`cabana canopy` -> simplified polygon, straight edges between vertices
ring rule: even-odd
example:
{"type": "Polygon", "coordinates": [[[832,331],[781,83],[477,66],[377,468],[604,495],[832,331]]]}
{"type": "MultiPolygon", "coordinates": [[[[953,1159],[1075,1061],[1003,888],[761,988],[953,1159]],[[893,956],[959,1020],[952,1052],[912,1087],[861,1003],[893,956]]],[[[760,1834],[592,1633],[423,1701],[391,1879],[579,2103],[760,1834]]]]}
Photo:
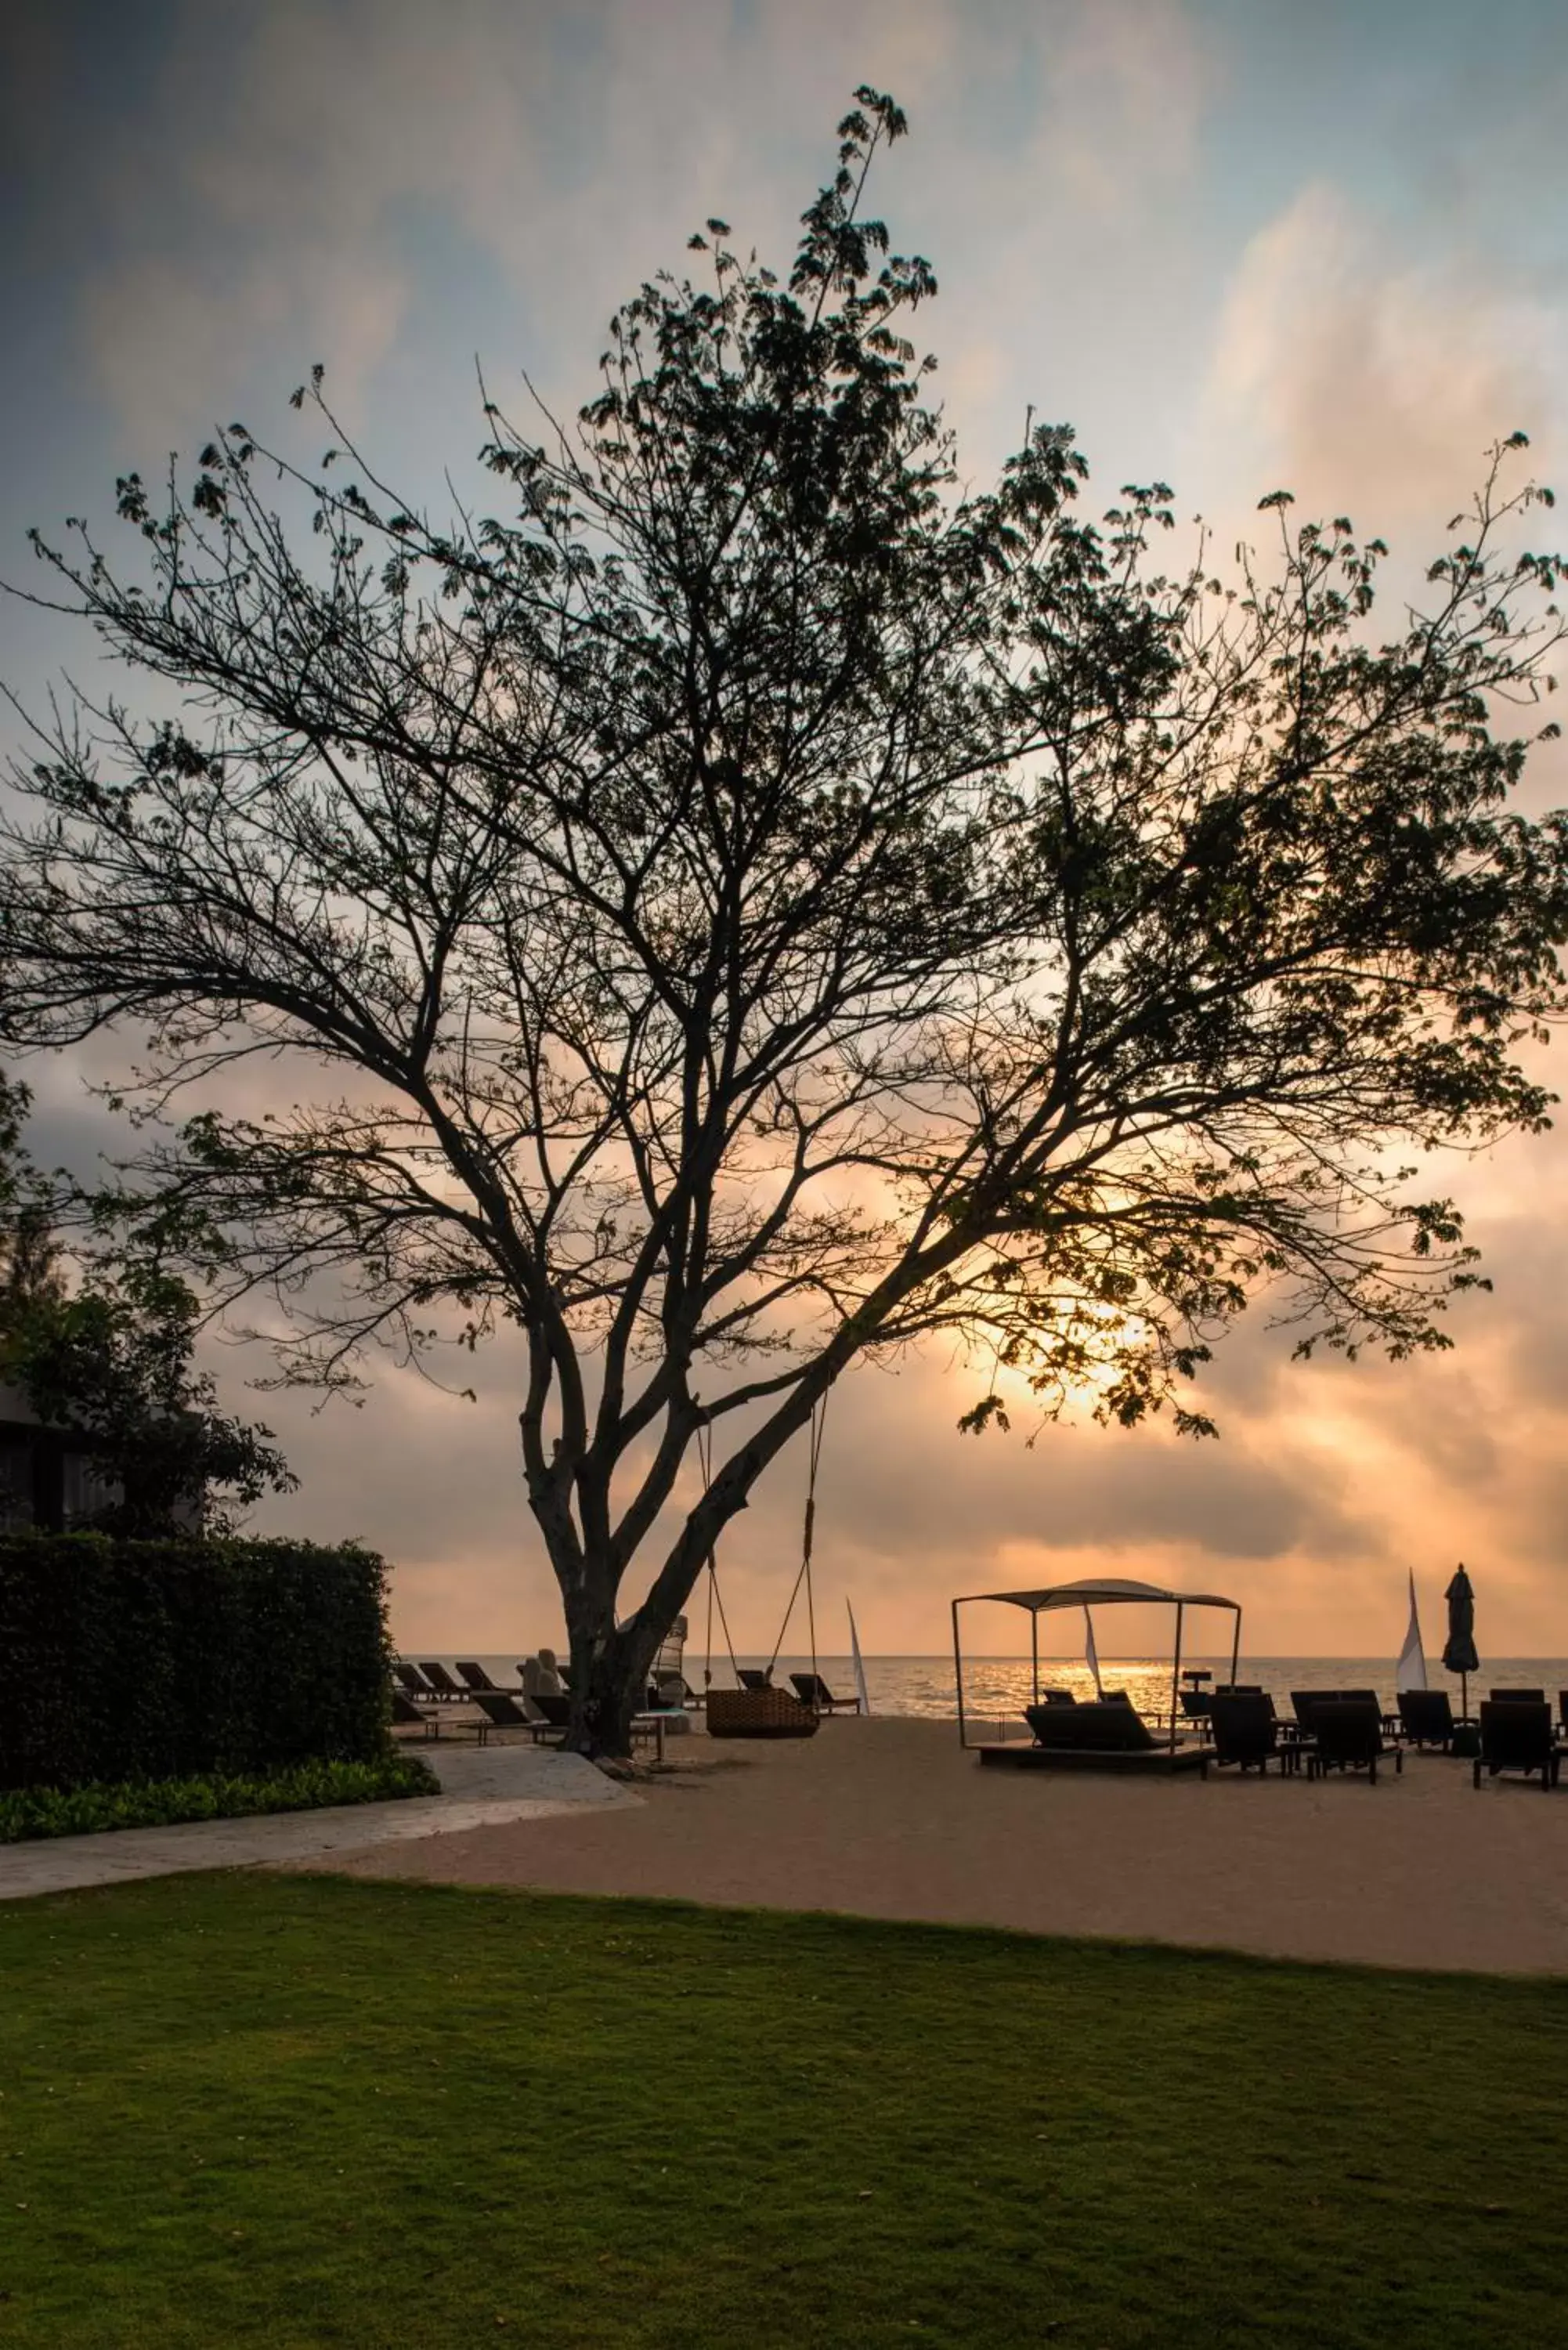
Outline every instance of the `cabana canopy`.
{"type": "Polygon", "coordinates": [[[1241,1612],[1241,1603],[1221,1596],[1180,1591],[1127,1578],[1086,1578],[1041,1589],[967,1595],[954,1605],[990,1601],[1017,1606],[1037,1614],[1057,1608],[1123,1602],[1220,1607],[1241,1612]]]}
{"type": "Polygon", "coordinates": [[[1039,1698],[1039,1616],[1068,1607],[1088,1610],[1095,1606],[1118,1603],[1172,1606],[1176,1610],[1169,1736],[1173,1753],[1177,1743],[1178,1684],[1181,1659],[1183,1619],[1187,1607],[1208,1607],[1230,1609],[1234,1616],[1231,1679],[1234,1681],[1239,1658],[1241,1604],[1224,1596],[1178,1590],[1131,1578],[1087,1577],[1052,1586],[963,1596],[951,1602],[961,1744],[970,1744],[965,1712],[959,1612],[961,1607],[978,1604],[1005,1604],[1030,1613],[1033,1691],[1036,1703],[1039,1698]]]}

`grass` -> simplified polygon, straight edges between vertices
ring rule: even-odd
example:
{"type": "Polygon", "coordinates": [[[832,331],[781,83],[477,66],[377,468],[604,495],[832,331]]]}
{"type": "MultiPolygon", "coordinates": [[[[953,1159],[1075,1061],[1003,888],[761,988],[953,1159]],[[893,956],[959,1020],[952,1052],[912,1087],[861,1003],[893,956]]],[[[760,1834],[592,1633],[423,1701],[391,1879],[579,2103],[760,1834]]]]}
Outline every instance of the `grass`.
{"type": "Polygon", "coordinates": [[[183,1779],[96,1783],[65,1791],[47,1788],[0,1793],[0,1844],[84,1834],[433,1795],[440,1792],[439,1781],[427,1763],[414,1754],[391,1752],[369,1762],[319,1760],[263,1773],[213,1773],[183,1779]]]}
{"type": "Polygon", "coordinates": [[[8,2350],[471,2345],[512,2334],[549,2350],[910,2343],[1384,2350],[1391,2339],[1436,2349],[1556,2337],[1568,2181],[1568,1985],[1262,1964],[1241,1959],[854,1921],[352,1881],[242,1875],[173,1878],[0,1908],[0,2332],[8,2350]]]}

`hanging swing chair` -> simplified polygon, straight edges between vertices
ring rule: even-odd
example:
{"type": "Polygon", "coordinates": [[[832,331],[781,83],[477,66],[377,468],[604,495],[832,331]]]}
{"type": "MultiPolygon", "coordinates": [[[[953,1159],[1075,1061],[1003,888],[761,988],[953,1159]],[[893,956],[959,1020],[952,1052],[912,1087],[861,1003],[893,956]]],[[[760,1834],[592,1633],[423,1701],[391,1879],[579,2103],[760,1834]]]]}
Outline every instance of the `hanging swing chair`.
{"type": "MultiPolygon", "coordinates": [[[[802,1558],[770,1660],[759,1686],[742,1686],[718,1584],[715,1554],[709,1555],[708,1650],[705,1675],[707,1731],[711,1737],[765,1739],[804,1738],[815,1735],[820,1723],[819,1708],[772,1684],[772,1678],[803,1583],[805,1589],[814,1690],[817,1686],[812,1565],[815,1489],[826,1414],[826,1396],[814,1407],[811,1418],[807,1493],[805,1513],[802,1558]],[[732,1690],[711,1689],[712,1623],[715,1602],[737,1687],[732,1690]]],[[[700,1435],[700,1458],[706,1487],[711,1473],[711,1430],[704,1429],[700,1435]]]]}

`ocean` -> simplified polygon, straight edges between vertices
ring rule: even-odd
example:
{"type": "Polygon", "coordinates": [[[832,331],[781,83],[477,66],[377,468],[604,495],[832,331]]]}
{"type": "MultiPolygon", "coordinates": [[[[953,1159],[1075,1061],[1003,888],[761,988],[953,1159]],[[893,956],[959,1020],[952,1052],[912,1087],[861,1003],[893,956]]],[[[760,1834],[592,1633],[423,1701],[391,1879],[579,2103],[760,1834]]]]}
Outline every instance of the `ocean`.
{"type": "MultiPolygon", "coordinates": [[[[950,1655],[867,1656],[863,1659],[872,1713],[951,1720],[957,1716],[954,1668],[950,1655]]],[[[1392,1708],[1396,1694],[1394,1658],[1253,1658],[1242,1655],[1236,1678],[1262,1685],[1284,1713],[1294,1689],[1371,1688],[1392,1708]]],[[[1018,1721],[1032,1694],[1029,1658],[965,1657],[965,1711],[974,1721],[1018,1721]]],[[[1568,1690],[1568,1658],[1483,1658],[1480,1670],[1469,1680],[1471,1705],[1496,1686],[1542,1687],[1556,1711],[1560,1692],[1568,1690]]],[[[1101,1657],[1101,1682],[1106,1690],[1125,1689],[1136,1708],[1151,1713],[1169,1709],[1170,1659],[1101,1657]]],[[[1093,1678],[1084,1662],[1041,1659],[1041,1687],[1070,1689],[1080,1700],[1094,1696],[1093,1678]]],[[[836,1696],[853,1696],[855,1684],[848,1655],[823,1653],[816,1669],[836,1696]]],[[[504,1652],[473,1658],[503,1686],[516,1685],[519,1657],[504,1652]]],[[[1216,1680],[1230,1677],[1230,1654],[1184,1657],[1183,1668],[1207,1669],[1216,1680]]],[[[787,1688],[789,1672],[809,1670],[810,1656],[781,1655],[774,1668],[775,1680],[787,1688]]],[[[1458,1708],[1460,1683],[1428,1658],[1428,1686],[1451,1690],[1458,1708]]],[[[694,1690],[702,1690],[703,1654],[688,1643],[685,1675],[694,1690]]],[[[713,1687],[735,1686],[727,1658],[714,1662],[713,1687]]],[[[452,1670],[457,1659],[431,1648],[405,1651],[417,1659],[436,1656],[452,1670]]],[[[736,1661],[742,1667],[766,1667],[768,1656],[740,1653],[736,1661]]]]}

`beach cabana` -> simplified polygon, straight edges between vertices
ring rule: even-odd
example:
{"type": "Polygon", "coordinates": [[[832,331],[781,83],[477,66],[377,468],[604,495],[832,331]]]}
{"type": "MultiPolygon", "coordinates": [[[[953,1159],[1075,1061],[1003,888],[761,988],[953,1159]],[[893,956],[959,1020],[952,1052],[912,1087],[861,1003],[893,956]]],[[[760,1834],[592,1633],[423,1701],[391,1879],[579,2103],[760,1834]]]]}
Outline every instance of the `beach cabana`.
{"type": "Polygon", "coordinates": [[[1171,1690],[1169,1746],[1175,1752],[1185,1617],[1189,1608],[1210,1607],[1230,1610],[1233,1616],[1231,1680],[1235,1681],[1239,1659],[1241,1604],[1222,1596],[1179,1591],[1130,1578],[1085,1578],[1038,1589],[967,1595],[951,1602],[955,1669],[961,1744],[967,1748],[989,1742],[969,1738],[965,1707],[960,1610],[980,1605],[1004,1605],[1028,1611],[1031,1620],[1031,1651],[1033,1702],[1041,1701],[1039,1617],[1060,1610],[1083,1609],[1092,1628],[1092,1607],[1120,1604],[1170,1606],[1175,1612],[1171,1690]]]}

